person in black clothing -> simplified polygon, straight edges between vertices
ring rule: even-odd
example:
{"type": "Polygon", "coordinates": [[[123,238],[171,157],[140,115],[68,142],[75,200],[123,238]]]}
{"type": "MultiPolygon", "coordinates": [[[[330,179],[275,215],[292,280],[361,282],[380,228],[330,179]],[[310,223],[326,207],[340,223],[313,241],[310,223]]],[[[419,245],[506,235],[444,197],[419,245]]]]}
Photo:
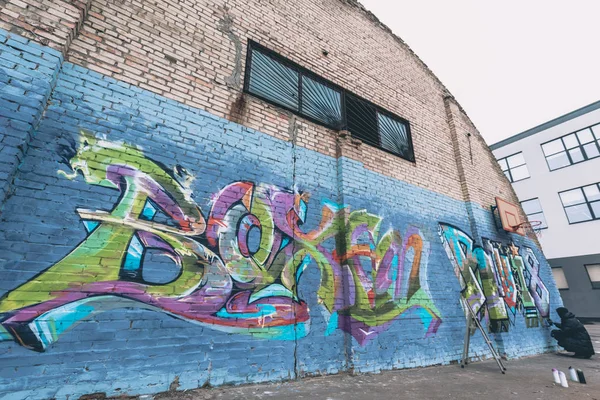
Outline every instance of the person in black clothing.
{"type": "Polygon", "coordinates": [[[588,358],[595,354],[590,336],[581,322],[577,319],[573,313],[569,312],[567,308],[560,307],[555,310],[561,319],[561,323],[549,322],[559,328],[551,331],[551,336],[557,340],[559,346],[563,347],[566,351],[575,352],[574,357],[589,359],[588,358]]]}

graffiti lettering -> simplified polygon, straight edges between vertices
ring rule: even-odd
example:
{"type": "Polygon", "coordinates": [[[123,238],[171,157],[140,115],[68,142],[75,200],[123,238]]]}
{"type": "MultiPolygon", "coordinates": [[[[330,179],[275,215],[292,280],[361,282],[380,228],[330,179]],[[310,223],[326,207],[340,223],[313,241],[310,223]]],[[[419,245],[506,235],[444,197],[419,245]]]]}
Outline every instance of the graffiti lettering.
{"type": "Polygon", "coordinates": [[[488,319],[490,332],[507,332],[510,325],[514,324],[517,314],[521,313],[525,318],[528,327],[539,326],[540,317],[548,318],[549,312],[549,293],[539,276],[539,263],[531,248],[525,247],[521,250],[513,244],[509,246],[483,238],[483,247],[475,246],[473,240],[458,228],[445,224],[440,224],[440,237],[447,254],[454,266],[455,273],[460,282],[463,293],[469,307],[477,314],[488,319]],[[526,257],[521,256],[520,251],[524,253],[526,257]]]}
{"type": "Polygon", "coordinates": [[[319,225],[312,231],[302,230],[308,214],[309,193],[249,182],[233,182],[214,195],[206,218],[194,200],[191,188],[193,177],[178,165],[172,171],[146,157],[140,149],[121,143],[101,140],[82,132],[76,154],[69,159],[71,172],[58,171],[61,176],[74,180],[80,173],[86,183],[120,191],[119,202],[109,211],[77,210],[87,232],[86,238],[70,253],[34,278],[0,298],[0,340],[11,339],[30,349],[43,351],[69,329],[97,313],[111,309],[127,307],[153,310],[222,331],[249,334],[257,337],[287,340],[308,335],[310,319],[307,302],[299,297],[297,286],[305,269],[314,262],[322,276],[317,298],[329,315],[329,330],[339,328],[349,333],[362,345],[406,312],[414,312],[421,318],[426,336],[434,334],[441,322],[440,314],[431,300],[426,279],[429,246],[417,228],[410,227],[403,237],[397,230],[381,231],[381,218],[364,210],[349,211],[349,207],[324,201],[319,225]],[[151,276],[147,259],[151,255],[164,257],[175,267],[176,272],[158,281],[151,276]]]}

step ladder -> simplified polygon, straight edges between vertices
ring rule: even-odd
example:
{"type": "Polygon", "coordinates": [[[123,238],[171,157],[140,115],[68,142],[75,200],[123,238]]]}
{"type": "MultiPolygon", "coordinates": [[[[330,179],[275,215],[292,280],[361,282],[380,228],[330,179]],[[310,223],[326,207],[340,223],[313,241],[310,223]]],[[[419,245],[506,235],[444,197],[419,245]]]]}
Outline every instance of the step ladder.
{"type": "Polygon", "coordinates": [[[461,302],[464,308],[468,310],[467,325],[465,336],[464,346],[461,363],[461,368],[464,368],[468,363],[468,357],[471,334],[474,329],[478,329],[481,333],[484,339],[499,367],[502,373],[505,374],[506,369],[499,355],[481,323],[465,299],[461,295],[461,302]]]}

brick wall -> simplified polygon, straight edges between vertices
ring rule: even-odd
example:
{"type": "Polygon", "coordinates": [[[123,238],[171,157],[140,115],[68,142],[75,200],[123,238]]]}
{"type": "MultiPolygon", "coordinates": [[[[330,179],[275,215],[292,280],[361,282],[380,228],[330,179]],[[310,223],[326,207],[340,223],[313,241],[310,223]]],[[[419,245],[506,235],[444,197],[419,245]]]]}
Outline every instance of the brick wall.
{"type": "Polygon", "coordinates": [[[28,39],[32,39],[53,49],[65,52],[76,35],[82,22],[87,14],[91,1],[65,1],[57,0],[35,1],[7,0],[0,5],[0,28],[16,33],[28,39]]]}
{"type": "Polygon", "coordinates": [[[2,135],[0,139],[0,205],[11,192],[11,187],[18,164],[22,162],[30,141],[32,132],[37,126],[58,74],[58,68],[63,58],[60,53],[49,48],[38,45],[18,35],[11,35],[3,31],[0,35],[0,127],[2,135]]]}
{"type": "MultiPolygon", "coordinates": [[[[515,201],[514,193],[472,123],[438,80],[412,52],[358,4],[339,0],[291,2],[273,8],[262,2],[115,2],[71,3],[10,0],[1,10],[0,53],[0,103],[11,112],[1,116],[3,189],[11,194],[2,202],[0,228],[0,393],[17,398],[68,398],[91,393],[140,394],[213,385],[275,381],[343,371],[365,372],[449,363],[461,357],[465,318],[459,302],[459,272],[467,274],[474,259],[484,281],[493,279],[494,270],[504,275],[480,295],[503,306],[488,309],[486,323],[502,352],[511,358],[554,349],[544,320],[561,301],[544,256],[532,240],[498,231],[489,209],[495,195],[515,201]],[[241,92],[247,39],[254,39],[334,82],[411,121],[416,163],[408,162],[337,131],[328,130],[241,92]],[[517,290],[519,302],[510,302],[517,290]]],[[[472,347],[474,357],[486,357],[485,344],[475,335],[472,347]]]]}
{"type": "MultiPolygon", "coordinates": [[[[451,137],[443,100],[448,93],[442,84],[400,39],[392,35],[371,15],[354,2],[331,0],[316,4],[310,1],[273,9],[268,3],[256,2],[245,3],[207,2],[184,3],[162,2],[125,3],[112,1],[78,2],[69,7],[57,0],[40,3],[13,0],[1,12],[6,15],[4,26],[32,37],[52,32],[55,37],[42,42],[59,49],[67,49],[67,60],[186,104],[207,110],[216,115],[229,118],[277,137],[289,130],[289,117],[274,108],[241,95],[247,39],[255,40],[332,81],[411,121],[417,165],[413,165],[381,151],[370,148],[347,156],[364,162],[369,169],[461,199],[462,194],[453,183],[459,178],[455,163],[447,163],[453,156],[451,137]],[[36,27],[33,22],[43,18],[47,25],[36,27]],[[30,32],[17,21],[32,23],[30,32]],[[71,43],[74,32],[80,33],[71,43]],[[264,29],[270,25],[279,29],[264,29]]],[[[314,132],[318,138],[299,138],[303,146],[325,153],[332,150],[335,134],[316,126],[314,132]]],[[[481,141],[476,129],[460,108],[462,126],[474,135],[472,141],[481,141]]],[[[487,146],[472,143],[474,157],[487,157],[487,146]]],[[[490,196],[481,195],[474,200],[487,207],[490,196]]],[[[498,185],[508,194],[512,190],[502,182],[489,189],[494,194],[498,185]]],[[[472,168],[474,174],[481,170],[472,168]]]]}

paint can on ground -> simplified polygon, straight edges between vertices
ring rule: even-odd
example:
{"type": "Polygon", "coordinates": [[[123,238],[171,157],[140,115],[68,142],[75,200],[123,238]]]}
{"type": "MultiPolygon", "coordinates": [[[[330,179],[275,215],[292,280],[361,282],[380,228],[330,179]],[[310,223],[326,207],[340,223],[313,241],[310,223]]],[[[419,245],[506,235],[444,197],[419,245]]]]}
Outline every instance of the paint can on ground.
{"type": "Polygon", "coordinates": [[[586,380],[583,371],[581,369],[577,369],[577,371],[578,381],[583,384],[586,384],[586,380]]]}
{"type": "Polygon", "coordinates": [[[563,387],[568,388],[568,384],[565,373],[561,371],[559,371],[560,381],[560,385],[563,387]]]}
{"type": "Polygon", "coordinates": [[[552,371],[553,375],[554,383],[559,384],[560,384],[560,382],[559,371],[557,369],[553,368],[552,371]]]}
{"type": "Polygon", "coordinates": [[[576,370],[570,366],[568,370],[569,370],[570,379],[575,382],[579,382],[578,376],[576,370]]]}

